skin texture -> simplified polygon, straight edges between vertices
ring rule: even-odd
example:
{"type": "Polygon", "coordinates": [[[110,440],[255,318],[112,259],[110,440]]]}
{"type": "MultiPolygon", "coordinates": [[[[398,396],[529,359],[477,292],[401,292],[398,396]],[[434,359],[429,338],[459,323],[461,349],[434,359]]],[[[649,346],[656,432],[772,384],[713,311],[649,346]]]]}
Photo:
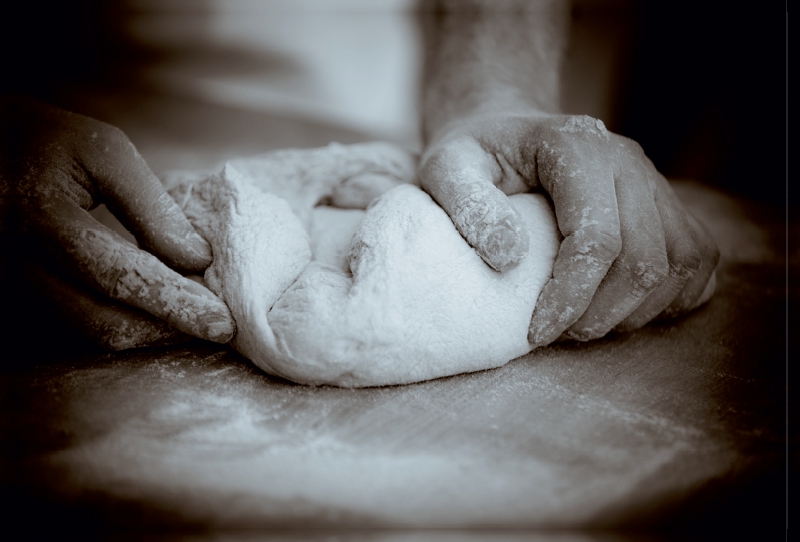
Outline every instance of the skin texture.
{"type": "Polygon", "coordinates": [[[552,276],[539,297],[530,325],[528,341],[537,347],[560,339],[591,340],[612,331],[630,331],[658,317],[674,317],[706,301],[713,291],[719,251],[704,227],[685,210],[668,184],[636,142],[609,132],[598,118],[562,115],[558,105],[560,68],[567,37],[568,3],[550,0],[527,1],[445,0],[424,3],[423,13],[427,51],[423,96],[423,134],[425,146],[420,172],[420,184],[446,210],[459,231],[488,265],[501,272],[515,266],[528,251],[528,240],[520,226],[520,218],[505,196],[533,190],[547,193],[554,205],[562,241],[552,276]]]}
{"type": "Polygon", "coordinates": [[[223,343],[231,340],[235,324],[226,305],[203,286],[176,272],[201,273],[213,261],[210,247],[195,231],[185,216],[152,173],[127,137],[118,129],[98,121],[21,98],[6,97],[2,104],[3,130],[15,136],[4,139],[2,174],[6,202],[13,201],[19,265],[24,275],[40,284],[39,294],[48,298],[50,309],[62,312],[86,337],[114,350],[179,340],[187,335],[223,343]],[[140,249],[93,219],[88,211],[103,202],[137,238],[140,249]]]}

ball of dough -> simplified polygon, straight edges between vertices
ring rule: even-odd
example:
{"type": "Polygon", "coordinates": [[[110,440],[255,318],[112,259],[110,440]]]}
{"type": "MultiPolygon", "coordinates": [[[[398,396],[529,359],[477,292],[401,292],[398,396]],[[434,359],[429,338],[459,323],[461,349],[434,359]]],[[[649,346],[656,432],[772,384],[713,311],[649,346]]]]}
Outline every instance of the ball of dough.
{"type": "MultiPolygon", "coordinates": [[[[327,177],[316,184],[308,180],[294,202],[284,179],[275,179],[281,198],[271,193],[269,179],[253,177],[269,154],[241,167],[242,161],[227,164],[221,173],[176,191],[188,217],[211,245],[216,259],[205,275],[208,286],[229,305],[239,329],[231,345],[265,371],[303,384],[357,387],[408,383],[500,366],[532,349],[527,341],[528,325],[539,294],[551,274],[560,239],[550,202],[541,195],[525,194],[509,198],[523,217],[531,240],[529,254],[516,268],[500,273],[487,266],[456,230],[446,213],[423,191],[398,175],[383,185],[390,189],[363,211],[313,206],[340,186],[327,177]],[[310,185],[323,187],[313,198],[309,195],[310,185]]],[[[370,176],[359,172],[361,183],[370,176]]]]}

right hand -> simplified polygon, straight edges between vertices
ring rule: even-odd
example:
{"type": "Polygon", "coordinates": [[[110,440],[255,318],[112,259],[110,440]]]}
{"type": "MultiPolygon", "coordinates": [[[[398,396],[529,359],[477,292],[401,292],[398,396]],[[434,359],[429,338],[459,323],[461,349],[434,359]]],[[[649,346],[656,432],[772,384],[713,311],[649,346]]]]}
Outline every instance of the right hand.
{"type": "Polygon", "coordinates": [[[188,335],[221,343],[231,340],[236,326],[226,305],[206,288],[173,270],[200,274],[213,261],[210,247],[197,233],[122,131],[100,121],[25,99],[9,99],[4,105],[4,129],[9,131],[3,175],[17,210],[21,235],[15,240],[20,249],[22,276],[37,283],[35,288],[84,336],[113,350],[181,340],[188,335]],[[87,211],[102,203],[106,204],[146,250],[136,247],[95,220],[87,211]]]}
{"type": "Polygon", "coordinates": [[[714,291],[718,249],[707,231],[683,206],[666,181],[635,142],[607,131],[601,122],[589,117],[518,112],[477,116],[452,122],[436,136],[426,150],[420,172],[421,184],[448,213],[459,231],[491,268],[501,271],[514,266],[528,253],[528,237],[506,195],[531,191],[545,192],[552,200],[562,240],[552,276],[540,295],[530,323],[528,341],[534,346],[543,346],[560,338],[584,341],[599,338],[611,331],[632,331],[659,317],[676,317],[704,303],[714,291]]]}

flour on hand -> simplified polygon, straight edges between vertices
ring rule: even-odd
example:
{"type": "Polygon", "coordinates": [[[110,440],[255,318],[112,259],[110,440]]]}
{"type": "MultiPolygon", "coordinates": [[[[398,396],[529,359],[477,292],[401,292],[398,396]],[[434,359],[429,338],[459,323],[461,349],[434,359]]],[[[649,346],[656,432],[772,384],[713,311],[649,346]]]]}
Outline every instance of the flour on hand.
{"type": "Polygon", "coordinates": [[[385,143],[350,145],[332,145],[321,149],[280,151],[252,158],[229,161],[218,174],[180,183],[170,191],[199,232],[213,247],[214,262],[205,274],[206,285],[227,303],[238,325],[233,347],[265,371],[303,384],[356,387],[407,383],[496,367],[530,351],[527,330],[538,295],[551,274],[559,243],[555,217],[545,197],[532,194],[510,196],[525,221],[531,241],[529,254],[516,268],[500,273],[488,267],[457,231],[446,213],[413,182],[416,161],[409,154],[385,143]],[[360,208],[371,200],[367,210],[317,206],[321,202],[360,208]]]}

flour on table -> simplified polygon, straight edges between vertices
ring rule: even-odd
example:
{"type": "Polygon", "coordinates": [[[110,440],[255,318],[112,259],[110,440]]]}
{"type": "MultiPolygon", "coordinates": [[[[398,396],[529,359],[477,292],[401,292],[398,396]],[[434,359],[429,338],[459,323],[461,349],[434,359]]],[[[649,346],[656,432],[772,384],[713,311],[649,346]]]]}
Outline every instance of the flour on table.
{"type": "Polygon", "coordinates": [[[541,195],[525,194],[510,197],[526,223],[531,241],[529,255],[515,268],[500,274],[488,267],[459,234],[444,211],[413,183],[415,164],[411,156],[389,144],[375,143],[349,146],[333,145],[321,149],[280,151],[252,158],[229,161],[218,174],[179,183],[170,191],[195,226],[213,247],[214,262],[205,274],[206,285],[229,305],[238,327],[232,346],[266,372],[300,383],[354,387],[408,383],[496,367],[530,351],[526,332],[538,295],[550,276],[560,239],[549,202],[541,195]],[[343,206],[362,207],[371,200],[367,210],[317,206],[321,201],[343,206]]]}

